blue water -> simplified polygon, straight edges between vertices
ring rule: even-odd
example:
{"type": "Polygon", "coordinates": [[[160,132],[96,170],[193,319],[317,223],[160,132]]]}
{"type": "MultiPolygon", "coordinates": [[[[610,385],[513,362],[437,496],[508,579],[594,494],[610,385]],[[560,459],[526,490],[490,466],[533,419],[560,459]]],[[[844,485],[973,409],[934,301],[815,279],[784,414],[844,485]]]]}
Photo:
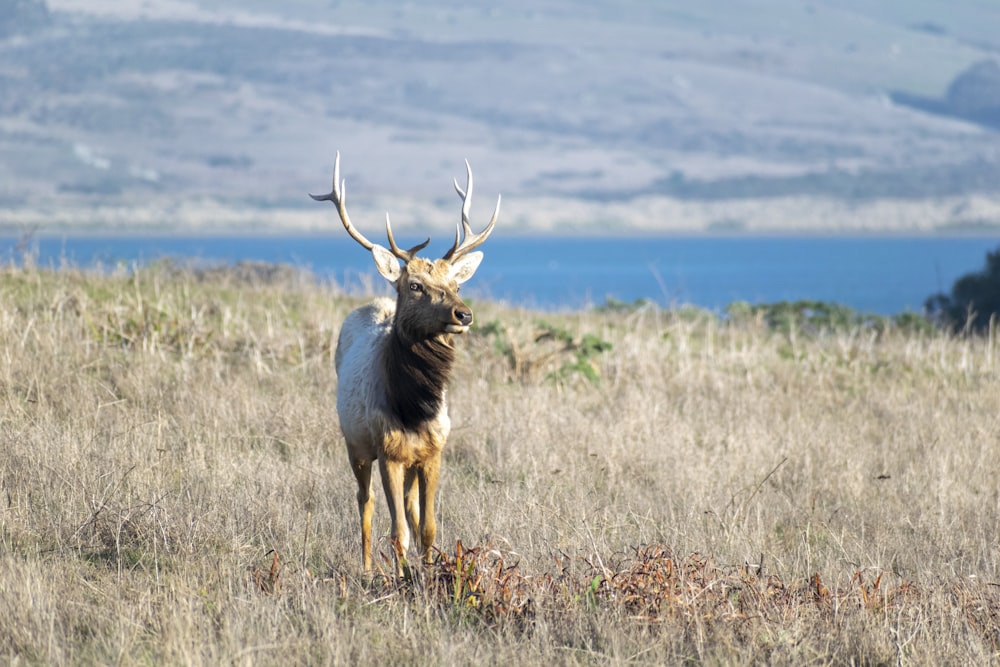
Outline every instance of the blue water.
{"type": "MultiPolygon", "coordinates": [[[[546,309],[572,309],[605,303],[610,298],[628,302],[646,298],[666,306],[690,304],[717,311],[737,299],[754,303],[807,299],[837,302],[867,313],[894,314],[908,310],[920,312],[925,299],[935,292],[948,291],[957,277],[984,268],[986,253],[1000,247],[997,237],[731,237],[571,238],[495,236],[483,247],[486,257],[475,277],[463,289],[463,295],[546,309]]],[[[141,264],[166,257],[192,259],[212,264],[247,260],[288,263],[309,270],[350,290],[381,283],[369,255],[344,235],[301,236],[183,237],[150,236],[42,237],[31,240],[39,265],[57,267],[65,263],[79,267],[141,264]]],[[[16,259],[16,239],[0,237],[0,248],[5,258],[16,259]]],[[[438,257],[451,242],[441,238],[424,252],[438,257]]],[[[403,238],[399,245],[408,247],[423,239],[403,238]]]]}

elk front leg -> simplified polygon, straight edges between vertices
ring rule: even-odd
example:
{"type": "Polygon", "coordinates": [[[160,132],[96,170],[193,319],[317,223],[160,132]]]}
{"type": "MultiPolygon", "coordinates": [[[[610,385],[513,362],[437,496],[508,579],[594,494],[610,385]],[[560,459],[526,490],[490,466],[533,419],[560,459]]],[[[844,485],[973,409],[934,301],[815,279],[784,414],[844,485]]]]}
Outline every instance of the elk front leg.
{"type": "Polygon", "coordinates": [[[403,576],[403,565],[409,544],[409,534],[406,523],[404,489],[405,475],[405,468],[402,463],[380,459],[380,471],[391,519],[391,536],[396,551],[397,575],[403,576]]]}
{"type": "Polygon", "coordinates": [[[421,548],[424,562],[429,564],[432,560],[432,550],[436,534],[435,499],[441,462],[441,456],[440,452],[426,461],[418,470],[420,513],[421,518],[420,533],[421,548]]]}
{"type": "Polygon", "coordinates": [[[357,499],[361,524],[362,540],[362,560],[365,573],[370,572],[372,568],[371,543],[372,515],[373,517],[374,501],[371,491],[371,475],[372,461],[352,458],[351,465],[357,480],[358,486],[357,499]]]}

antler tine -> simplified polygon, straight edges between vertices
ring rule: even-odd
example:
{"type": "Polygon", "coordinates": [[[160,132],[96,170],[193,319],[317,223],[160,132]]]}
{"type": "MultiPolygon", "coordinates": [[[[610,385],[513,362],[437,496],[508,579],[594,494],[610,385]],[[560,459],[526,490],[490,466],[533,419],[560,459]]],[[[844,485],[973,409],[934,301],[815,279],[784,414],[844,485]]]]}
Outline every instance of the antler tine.
{"type": "Polygon", "coordinates": [[[467,172],[467,186],[464,192],[459,185],[457,179],[453,179],[456,190],[463,201],[462,212],[462,223],[464,230],[465,236],[471,235],[471,226],[469,220],[469,215],[471,207],[471,198],[473,190],[473,179],[471,167],[467,159],[465,161],[467,172]]]}
{"type": "Polygon", "coordinates": [[[398,258],[407,263],[411,261],[418,251],[426,247],[430,243],[430,236],[423,242],[407,250],[403,250],[398,247],[394,239],[388,212],[386,214],[386,230],[391,252],[398,258]]]}
{"type": "Polygon", "coordinates": [[[342,223],[350,236],[367,250],[371,250],[374,244],[364,237],[352,224],[346,208],[346,181],[340,181],[340,153],[337,151],[335,160],[332,191],[324,195],[309,195],[314,201],[330,201],[337,207],[342,223]]]}
{"type": "Polygon", "coordinates": [[[466,159],[467,173],[467,185],[465,191],[461,188],[456,178],[454,182],[455,189],[463,201],[461,227],[456,229],[456,239],[451,249],[444,255],[443,259],[450,261],[456,260],[485,242],[492,231],[499,213],[502,196],[498,195],[498,201],[491,219],[486,228],[478,234],[473,234],[469,218],[471,206],[471,197],[473,189],[473,180],[471,166],[466,159]]]}

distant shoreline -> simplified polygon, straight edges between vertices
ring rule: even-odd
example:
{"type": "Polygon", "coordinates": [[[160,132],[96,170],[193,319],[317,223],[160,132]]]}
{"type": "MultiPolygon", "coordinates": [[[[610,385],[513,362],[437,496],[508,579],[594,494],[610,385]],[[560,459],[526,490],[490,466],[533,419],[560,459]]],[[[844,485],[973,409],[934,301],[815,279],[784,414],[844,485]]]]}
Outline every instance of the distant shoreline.
{"type": "MultiPolygon", "coordinates": [[[[655,302],[667,308],[681,303],[720,312],[733,302],[749,303],[810,300],[843,304],[862,312],[886,314],[919,310],[930,295],[943,291],[960,276],[982,266],[984,256],[1000,245],[1000,236],[883,235],[752,235],[662,234],[603,236],[580,234],[529,236],[496,232],[491,238],[486,257],[468,294],[476,298],[535,306],[544,310],[579,309],[607,303],[655,302]]],[[[39,267],[97,269],[140,267],[162,261],[181,266],[235,266],[246,263],[291,267],[352,292],[369,293],[389,286],[376,274],[372,258],[341,230],[337,233],[236,234],[226,235],[176,233],[136,234],[0,236],[0,249],[8,262],[39,267]]],[[[440,256],[451,242],[446,235],[434,235],[425,256],[440,256]]],[[[396,240],[406,244],[421,238],[399,235],[396,240]]]]}
{"type": "MultiPolygon", "coordinates": [[[[506,234],[541,235],[756,235],[821,234],[844,235],[978,235],[1000,234],[1000,196],[967,195],[923,200],[905,199],[881,199],[854,201],[823,197],[786,197],[701,201],[659,197],[638,197],[628,201],[596,202],[565,198],[505,197],[503,225],[506,234]]],[[[342,227],[328,206],[248,206],[215,199],[179,199],[163,196],[141,202],[75,203],[30,203],[0,208],[0,235],[19,235],[28,231],[35,234],[62,235],[173,233],[219,235],[340,233],[342,227]]],[[[380,234],[386,211],[391,211],[395,227],[405,233],[452,234],[458,217],[455,207],[398,198],[382,198],[373,203],[352,205],[352,217],[360,230],[380,234]]]]}

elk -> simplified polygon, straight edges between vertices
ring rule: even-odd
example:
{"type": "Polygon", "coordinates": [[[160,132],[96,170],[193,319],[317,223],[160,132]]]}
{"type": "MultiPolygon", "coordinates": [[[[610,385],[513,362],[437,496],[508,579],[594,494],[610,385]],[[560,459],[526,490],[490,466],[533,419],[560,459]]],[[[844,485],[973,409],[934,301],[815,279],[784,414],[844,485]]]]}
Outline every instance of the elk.
{"type": "Polygon", "coordinates": [[[332,201],[348,234],[372,254],[378,273],[395,285],[396,298],[379,298],[351,312],[342,325],[335,354],[335,365],[338,378],[337,409],[350,463],[358,484],[357,500],[361,523],[362,561],[365,572],[372,571],[371,528],[374,505],[372,493],[372,467],[376,459],[391,518],[391,539],[396,557],[397,576],[402,574],[411,535],[419,539],[423,561],[430,564],[436,532],[434,505],[443,449],[451,428],[447,407],[447,388],[455,356],[452,336],[467,332],[473,322],[473,313],[458,295],[459,286],[473,276],[484,255],[475,249],[485,242],[494,228],[500,209],[500,196],[490,221],[482,232],[474,235],[469,220],[473,183],[471,168],[466,160],[467,182],[464,191],[455,179],[455,188],[462,200],[461,218],[452,247],[440,259],[431,260],[415,256],[430,242],[430,238],[406,251],[397,247],[387,213],[386,227],[389,249],[369,241],[352,224],[345,205],[346,184],[340,180],[340,153],[336,154],[332,191],[325,195],[309,195],[316,201],[332,201]]]}

